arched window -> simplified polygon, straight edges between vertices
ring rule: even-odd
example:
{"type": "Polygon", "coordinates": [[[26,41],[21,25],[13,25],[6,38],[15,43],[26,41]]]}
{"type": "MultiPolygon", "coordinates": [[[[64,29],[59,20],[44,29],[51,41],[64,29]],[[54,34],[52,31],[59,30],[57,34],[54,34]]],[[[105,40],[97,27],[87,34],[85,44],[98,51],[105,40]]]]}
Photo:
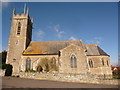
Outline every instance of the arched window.
{"type": "Polygon", "coordinates": [[[77,60],[75,56],[76,55],[72,55],[70,61],[71,64],[71,68],[77,68],[77,60]]]}
{"type": "Polygon", "coordinates": [[[21,24],[22,23],[18,22],[18,26],[17,35],[20,35],[21,28],[21,24]]]}
{"type": "Polygon", "coordinates": [[[102,64],[104,67],[104,59],[102,57],[102,64]]]}
{"type": "Polygon", "coordinates": [[[107,59],[107,66],[109,66],[109,63],[107,59]]]}
{"type": "Polygon", "coordinates": [[[26,70],[30,70],[31,64],[31,60],[32,59],[28,58],[26,60],[26,70]]]}
{"type": "Polygon", "coordinates": [[[58,55],[61,56],[61,53],[60,50],[58,55]]]}
{"type": "Polygon", "coordinates": [[[56,60],[54,56],[52,59],[52,63],[55,64],[56,64],[56,60]]]}
{"type": "Polygon", "coordinates": [[[93,67],[93,63],[92,60],[89,60],[89,65],[91,69],[93,67]]]}

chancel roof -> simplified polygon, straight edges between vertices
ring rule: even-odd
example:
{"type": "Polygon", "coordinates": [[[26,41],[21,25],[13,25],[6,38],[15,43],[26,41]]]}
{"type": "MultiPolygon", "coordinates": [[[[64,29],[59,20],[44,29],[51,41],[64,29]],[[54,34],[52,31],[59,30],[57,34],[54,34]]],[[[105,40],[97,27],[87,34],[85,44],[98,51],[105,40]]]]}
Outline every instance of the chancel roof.
{"type": "Polygon", "coordinates": [[[88,45],[84,45],[86,50],[86,54],[92,56],[100,56],[98,55],[110,56],[102,50],[99,46],[95,45],[87,44],[88,45]]]}
{"type": "Polygon", "coordinates": [[[25,51],[24,50],[23,55],[48,55],[46,54],[51,55],[58,55],[60,50],[72,44],[79,46],[85,47],[84,48],[87,55],[96,56],[102,55],[109,56],[108,54],[104,52],[101,48],[96,45],[89,44],[85,45],[82,45],[82,41],[32,41],[25,51]]]}

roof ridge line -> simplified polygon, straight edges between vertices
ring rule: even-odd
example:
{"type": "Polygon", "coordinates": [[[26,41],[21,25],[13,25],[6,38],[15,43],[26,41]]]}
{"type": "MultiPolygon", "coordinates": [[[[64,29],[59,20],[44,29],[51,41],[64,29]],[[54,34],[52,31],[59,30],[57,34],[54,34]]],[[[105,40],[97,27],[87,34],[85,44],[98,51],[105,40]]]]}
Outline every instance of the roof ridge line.
{"type": "Polygon", "coordinates": [[[82,43],[81,39],[80,41],[30,41],[33,42],[81,42],[82,43]]]}
{"type": "Polygon", "coordinates": [[[85,46],[97,46],[99,45],[93,44],[82,44],[85,46]]]}

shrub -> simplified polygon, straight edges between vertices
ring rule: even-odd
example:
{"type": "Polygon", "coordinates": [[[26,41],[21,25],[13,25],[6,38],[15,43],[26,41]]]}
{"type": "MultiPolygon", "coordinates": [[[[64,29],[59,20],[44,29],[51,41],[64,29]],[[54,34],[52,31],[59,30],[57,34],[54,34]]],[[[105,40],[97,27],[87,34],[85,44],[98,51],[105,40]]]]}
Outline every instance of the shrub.
{"type": "Polygon", "coordinates": [[[12,65],[8,64],[2,64],[2,69],[6,69],[5,72],[5,76],[11,76],[12,74],[12,67],[13,69],[12,65]]]}
{"type": "Polygon", "coordinates": [[[2,64],[2,69],[6,69],[8,66],[8,64],[2,64]]]}
{"type": "Polygon", "coordinates": [[[53,64],[52,60],[51,60],[48,65],[49,65],[49,70],[52,71],[57,71],[58,69],[59,68],[55,65],[57,64],[53,64]]]}
{"type": "Polygon", "coordinates": [[[45,71],[46,72],[53,71],[57,71],[58,69],[56,65],[54,64],[53,64],[52,60],[48,60],[47,58],[45,58],[41,59],[41,60],[37,67],[37,71],[40,72],[45,71]]]}
{"type": "Polygon", "coordinates": [[[111,73],[113,73],[113,78],[120,79],[120,69],[116,69],[118,70],[115,70],[111,73]]]}
{"type": "Polygon", "coordinates": [[[2,54],[2,63],[6,63],[6,61],[7,51],[3,51],[2,54]]]}
{"type": "Polygon", "coordinates": [[[12,75],[12,77],[17,77],[17,78],[21,76],[18,75],[14,76],[16,75],[12,75]]]}
{"type": "Polygon", "coordinates": [[[36,72],[36,71],[32,69],[29,69],[25,70],[25,72],[36,72]]]}
{"type": "Polygon", "coordinates": [[[40,72],[42,72],[43,69],[42,68],[39,64],[37,67],[37,71],[40,72]]]}
{"type": "Polygon", "coordinates": [[[6,62],[7,51],[2,51],[0,54],[0,63],[5,64],[6,62]]]}
{"type": "Polygon", "coordinates": [[[44,71],[48,72],[49,70],[48,63],[48,59],[47,58],[43,58],[40,62],[37,67],[37,71],[39,72],[44,71]]]}
{"type": "Polygon", "coordinates": [[[12,77],[17,77],[14,75],[12,75],[12,77]]]}

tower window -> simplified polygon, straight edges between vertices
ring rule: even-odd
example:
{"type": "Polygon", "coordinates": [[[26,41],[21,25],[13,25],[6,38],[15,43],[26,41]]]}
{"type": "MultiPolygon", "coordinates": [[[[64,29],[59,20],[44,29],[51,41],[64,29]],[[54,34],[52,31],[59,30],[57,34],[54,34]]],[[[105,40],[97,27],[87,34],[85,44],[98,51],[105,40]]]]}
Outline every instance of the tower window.
{"type": "Polygon", "coordinates": [[[21,23],[19,21],[18,26],[17,35],[20,35],[21,27],[21,23]]]}
{"type": "Polygon", "coordinates": [[[91,69],[93,67],[93,63],[92,60],[89,60],[89,65],[91,69]]]}
{"type": "Polygon", "coordinates": [[[31,64],[31,60],[32,59],[28,58],[26,60],[26,70],[30,70],[31,64]]]}
{"type": "Polygon", "coordinates": [[[77,60],[75,56],[76,55],[72,55],[70,59],[71,67],[72,68],[77,68],[77,60]]]}

